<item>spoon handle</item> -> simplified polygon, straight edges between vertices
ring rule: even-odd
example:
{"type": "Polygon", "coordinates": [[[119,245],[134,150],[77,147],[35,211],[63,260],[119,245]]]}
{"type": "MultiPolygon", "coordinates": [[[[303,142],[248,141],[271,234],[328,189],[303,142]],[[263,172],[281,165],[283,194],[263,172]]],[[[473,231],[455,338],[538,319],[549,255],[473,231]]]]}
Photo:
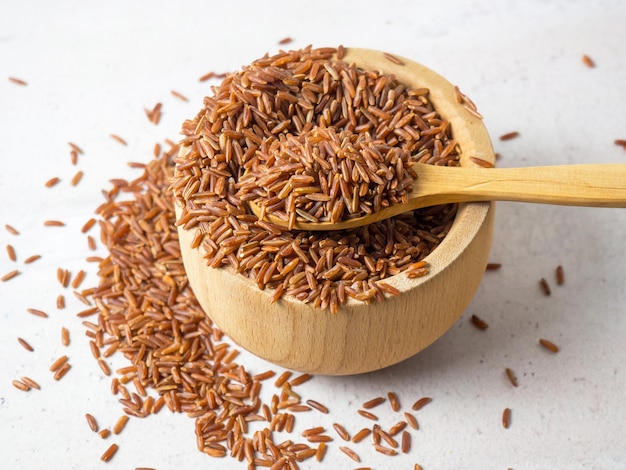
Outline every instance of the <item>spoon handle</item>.
{"type": "Polygon", "coordinates": [[[423,184],[418,191],[430,197],[446,199],[457,202],[480,201],[511,201],[565,205],[626,208],[626,164],[578,164],[552,166],[517,168],[477,168],[437,167],[430,165],[420,165],[418,171],[418,187],[423,184]]]}

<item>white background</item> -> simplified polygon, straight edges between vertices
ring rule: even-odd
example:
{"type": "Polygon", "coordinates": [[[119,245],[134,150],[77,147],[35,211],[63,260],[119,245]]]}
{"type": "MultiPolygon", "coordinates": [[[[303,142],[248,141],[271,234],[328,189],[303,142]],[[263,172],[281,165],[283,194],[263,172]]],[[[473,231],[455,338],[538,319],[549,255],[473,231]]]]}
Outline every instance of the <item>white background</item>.
{"type": "MultiPolygon", "coordinates": [[[[164,412],[145,420],[131,419],[122,435],[103,441],[89,430],[83,415],[91,412],[103,426],[112,426],[122,411],[90,353],[81,321],[74,314],[85,307],[56,282],[56,267],[90,270],[83,287],[96,283],[95,267],[83,261],[90,253],[80,228],[103,200],[100,192],[111,178],[132,178],[138,174],[126,162],[150,160],[154,143],[177,138],[181,122],[197,112],[210,86],[197,80],[208,71],[231,71],[269,52],[276,52],[283,37],[295,39],[288,47],[345,45],[380,49],[421,62],[445,76],[478,104],[503,167],[594,162],[626,162],[626,152],[612,142],[626,138],[626,3],[620,1],[368,1],[262,2],[70,1],[1,0],[0,17],[0,275],[19,268],[21,275],[0,285],[0,469],[130,469],[145,465],[163,470],[201,468],[246,468],[231,459],[212,459],[196,451],[192,419],[164,412]],[[63,380],[55,383],[47,367],[60,354],[68,354],[73,367],[63,380]],[[25,393],[12,388],[11,380],[26,375],[40,382],[42,390],[25,393]],[[149,122],[143,111],[162,101],[164,115],[158,127],[149,122]],[[68,141],[76,142],[86,151],[75,168],[70,164],[68,141]],[[101,463],[99,457],[113,441],[121,448],[110,464],[101,463]],[[71,330],[72,344],[65,349],[59,340],[62,325],[71,330]],[[27,308],[45,309],[51,316],[44,320],[26,313],[27,308]],[[64,292],[69,304],[64,311],[55,309],[55,298],[64,292]],[[12,263],[3,249],[9,243],[15,247],[19,261],[12,263]],[[46,219],[64,220],[66,228],[44,228],[46,219]],[[497,136],[519,130],[520,138],[502,143],[497,136]],[[19,335],[36,347],[30,354],[16,342],[19,335]],[[57,187],[45,189],[44,182],[56,175],[63,180],[57,187]],[[190,103],[180,102],[169,93],[173,88],[189,97],[190,103]],[[85,174],[76,188],[69,181],[79,168],[85,174]],[[598,64],[591,70],[581,62],[586,53],[598,64]],[[108,135],[119,134],[130,143],[123,148],[108,135]],[[3,229],[6,222],[22,232],[17,238],[3,229]],[[27,80],[26,88],[9,82],[9,75],[27,80]],[[23,260],[38,252],[43,259],[25,266],[23,260]]],[[[352,432],[372,424],[355,413],[362,402],[394,390],[407,410],[420,397],[430,395],[434,401],[417,414],[421,428],[414,433],[411,454],[391,458],[379,455],[367,441],[352,446],[367,467],[409,469],[418,461],[425,469],[625,469],[626,379],[626,211],[499,203],[491,261],[503,263],[500,271],[487,273],[473,301],[457,324],[435,344],[405,363],[374,373],[353,377],[317,377],[300,388],[304,396],[327,404],[332,414],[307,413],[297,416],[298,430],[321,423],[333,436],[332,422],[341,422],[352,432]],[[550,338],[562,348],[555,356],[536,344],[540,337],[550,338]],[[488,331],[477,331],[468,320],[475,313],[490,323],[488,331]],[[565,266],[566,284],[557,288],[553,272],[558,264],[565,266]],[[503,429],[500,419],[505,406],[513,410],[511,428],[503,429]],[[542,296],[537,283],[543,276],[552,284],[552,296],[542,296]],[[508,366],[518,375],[519,387],[514,389],[503,374],[508,366]]],[[[338,451],[341,441],[336,436],[323,463],[307,462],[302,468],[347,469],[359,466],[338,451]]],[[[245,354],[240,359],[253,374],[272,366],[245,354]]],[[[387,428],[400,418],[389,412],[380,421],[387,428]]]]}

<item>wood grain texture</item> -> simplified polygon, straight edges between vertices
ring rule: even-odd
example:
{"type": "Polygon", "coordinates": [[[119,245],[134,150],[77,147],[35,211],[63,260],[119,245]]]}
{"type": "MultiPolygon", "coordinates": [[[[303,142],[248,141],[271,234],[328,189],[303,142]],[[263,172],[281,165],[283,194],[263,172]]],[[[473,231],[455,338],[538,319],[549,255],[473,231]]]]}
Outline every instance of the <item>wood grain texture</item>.
{"type": "MultiPolygon", "coordinates": [[[[385,281],[401,290],[401,295],[369,304],[351,300],[334,315],[287,297],[270,305],[271,291],[260,291],[253,282],[225,268],[216,269],[208,268],[200,250],[189,248],[195,232],[179,228],[182,256],[189,280],[195,294],[206,313],[233,341],[256,355],[281,366],[306,372],[333,375],[345,375],[372,371],[397,363],[419,352],[444,334],[457,320],[472,298],[483,276],[491,244],[495,208],[493,203],[472,203],[461,205],[450,232],[439,247],[427,257],[431,271],[424,277],[410,280],[402,273],[385,281]]],[[[404,58],[399,58],[405,65],[396,64],[384,58],[383,52],[349,48],[345,59],[367,69],[376,69],[395,74],[399,80],[413,87],[428,87],[433,104],[443,117],[450,121],[454,138],[459,142],[462,150],[461,161],[462,166],[476,166],[468,157],[474,156],[493,163],[495,159],[489,137],[483,123],[456,101],[454,87],[436,73],[404,58]]]]}
{"type": "MultiPolygon", "coordinates": [[[[413,210],[434,205],[456,202],[509,201],[577,206],[626,208],[626,164],[585,164],[548,166],[517,168],[487,168],[453,167],[417,164],[414,167],[419,177],[408,196],[408,203],[393,205],[371,214],[335,222],[297,222],[296,227],[302,230],[336,230],[353,228],[369,224],[413,210]]],[[[269,220],[278,225],[287,226],[287,222],[275,217],[267,216],[269,220]]],[[[250,204],[256,215],[259,207],[250,204]]]]}

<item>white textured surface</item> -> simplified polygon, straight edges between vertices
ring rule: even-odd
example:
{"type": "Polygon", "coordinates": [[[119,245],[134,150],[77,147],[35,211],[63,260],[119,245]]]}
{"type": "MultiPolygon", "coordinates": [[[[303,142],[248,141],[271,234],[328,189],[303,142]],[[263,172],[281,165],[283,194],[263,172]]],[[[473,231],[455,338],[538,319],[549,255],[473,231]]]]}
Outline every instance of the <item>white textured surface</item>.
{"type": "MultiPolygon", "coordinates": [[[[196,79],[208,71],[229,71],[278,48],[278,40],[290,35],[296,41],[287,47],[343,45],[381,49],[422,62],[449,78],[476,102],[491,133],[502,166],[597,162],[626,162],[626,153],[612,141],[626,138],[626,69],[625,2],[615,1],[437,1],[280,2],[46,1],[3,1],[0,10],[0,245],[13,244],[20,259],[14,264],[0,252],[0,274],[19,268],[22,275],[0,286],[0,469],[129,469],[147,465],[161,470],[199,468],[246,468],[230,459],[213,460],[196,452],[192,419],[164,412],[144,420],[131,419],[124,433],[116,437],[121,449],[111,463],[101,463],[98,458],[113,439],[103,441],[89,431],[83,415],[90,411],[103,426],[112,425],[122,412],[89,351],[80,320],[73,314],[84,307],[67,291],[68,308],[57,312],[54,299],[62,290],[56,280],[57,265],[78,272],[89,253],[80,228],[102,201],[100,191],[110,178],[135,176],[125,163],[150,159],[153,142],[176,138],[181,121],[196,114],[207,88],[196,79]],[[61,382],[53,381],[47,366],[66,352],[74,367],[61,382]],[[20,392],[11,386],[11,380],[26,375],[40,382],[42,391],[20,392]],[[157,128],[148,122],[143,111],[159,101],[163,102],[164,117],[157,128]],[[68,140],[86,149],[76,168],[70,165],[68,140]],[[60,345],[60,327],[69,327],[73,342],[68,349],[60,345]],[[66,228],[43,228],[45,219],[64,219],[66,228]],[[50,319],[40,319],[25,312],[30,307],[49,311],[50,319]],[[29,354],[16,342],[17,335],[27,339],[37,350],[29,354]],[[517,129],[522,137],[502,143],[496,137],[517,129]],[[77,188],[68,183],[78,168],[86,174],[77,188]],[[54,189],[44,189],[44,181],[58,175],[63,181],[54,189]],[[598,64],[593,70],[582,65],[581,56],[588,53],[598,64]],[[190,97],[190,103],[182,103],[168,93],[173,88],[190,97]],[[111,132],[128,139],[128,148],[111,141],[111,132]],[[22,77],[29,85],[23,88],[7,81],[9,76],[22,77]],[[44,258],[25,267],[23,260],[36,252],[44,258]],[[3,230],[7,222],[22,232],[18,238],[3,230]]],[[[316,424],[343,423],[352,433],[371,423],[355,414],[360,403],[393,389],[406,409],[425,394],[434,401],[417,414],[422,428],[414,433],[411,454],[391,458],[378,455],[367,442],[353,446],[366,466],[410,468],[418,461],[426,469],[543,469],[574,468],[621,469],[625,467],[626,313],[626,212],[621,210],[570,208],[501,203],[498,207],[492,261],[503,263],[500,271],[487,274],[473,302],[456,325],[432,347],[402,364],[368,375],[339,378],[318,377],[301,387],[304,395],[327,404],[332,411],[327,417],[313,412],[298,416],[298,430],[316,424]],[[553,356],[536,344],[539,337],[551,338],[562,350],[553,356]],[[468,319],[475,312],[491,325],[485,333],[472,328],[468,319]],[[562,263],[568,280],[561,288],[554,284],[554,268],[562,263]],[[541,276],[552,282],[552,297],[542,296],[537,285],[541,276]],[[508,366],[518,374],[519,388],[511,387],[503,373],[508,366]],[[514,410],[510,430],[500,426],[504,407],[514,410]]],[[[302,468],[350,469],[359,466],[339,452],[337,438],[322,464],[308,463],[302,468]]],[[[245,354],[241,360],[254,373],[269,366],[245,354]]],[[[380,422],[387,427],[400,418],[389,413],[380,422]]],[[[96,281],[92,266],[84,286],[96,281]]]]}

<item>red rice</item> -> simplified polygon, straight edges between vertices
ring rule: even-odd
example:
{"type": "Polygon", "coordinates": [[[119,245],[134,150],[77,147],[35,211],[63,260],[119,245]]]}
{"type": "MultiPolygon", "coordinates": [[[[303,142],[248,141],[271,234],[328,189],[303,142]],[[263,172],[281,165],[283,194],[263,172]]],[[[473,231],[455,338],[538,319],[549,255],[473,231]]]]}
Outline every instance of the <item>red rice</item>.
{"type": "Polygon", "coordinates": [[[326,414],[329,412],[328,408],[324,405],[314,400],[307,400],[306,403],[313,408],[321,412],[326,414]]]}
{"type": "Polygon", "coordinates": [[[15,262],[17,259],[16,255],[15,250],[12,245],[8,244],[7,243],[6,249],[8,257],[11,261],[15,262]]]}
{"type": "Polygon", "coordinates": [[[344,441],[348,441],[350,440],[350,436],[346,429],[340,424],[339,423],[335,423],[334,422],[333,427],[337,433],[344,441]]]}
{"type": "Polygon", "coordinates": [[[41,310],[32,308],[27,308],[26,310],[27,312],[32,314],[33,315],[44,318],[48,318],[48,314],[45,312],[41,310]]]}
{"type": "Polygon", "coordinates": [[[554,353],[555,353],[559,352],[559,348],[557,345],[550,341],[543,338],[539,340],[540,345],[544,347],[546,349],[554,353]]]}
{"type": "Polygon", "coordinates": [[[291,37],[286,37],[282,39],[277,43],[280,45],[284,45],[289,44],[294,41],[293,40],[291,37]]]}
{"type": "Polygon", "coordinates": [[[505,429],[508,429],[510,425],[511,419],[511,409],[509,408],[505,408],[503,412],[502,419],[502,424],[505,429]]]}
{"type": "Polygon", "coordinates": [[[374,414],[364,410],[360,409],[356,411],[358,412],[357,413],[366,418],[372,420],[377,421],[378,419],[378,417],[374,414]]]}
{"type": "Polygon", "coordinates": [[[520,133],[516,131],[512,131],[514,132],[505,133],[498,138],[502,141],[504,141],[511,140],[520,136],[520,133]]]}
{"type": "Polygon", "coordinates": [[[518,385],[517,379],[514,373],[510,368],[506,368],[505,371],[505,373],[510,383],[515,387],[519,386],[518,385]]]}
{"type": "Polygon", "coordinates": [[[71,181],[71,185],[74,186],[76,186],[81,180],[83,176],[83,171],[80,171],[80,170],[72,177],[71,181]]]}
{"type": "Polygon", "coordinates": [[[27,86],[27,82],[19,78],[13,77],[9,77],[9,81],[15,84],[22,86],[27,86]]]}
{"type": "Polygon", "coordinates": [[[626,139],[616,139],[614,142],[614,144],[620,146],[625,150],[626,150],[626,139]]]}
{"type": "Polygon", "coordinates": [[[70,343],[70,336],[68,328],[62,327],[61,334],[61,341],[63,346],[68,346],[70,343]]]}
{"type": "Polygon", "coordinates": [[[393,411],[397,412],[399,411],[401,407],[397,395],[393,392],[388,392],[388,397],[391,407],[393,411]]]}
{"type": "Polygon", "coordinates": [[[5,224],[5,229],[10,233],[13,235],[19,235],[19,231],[12,226],[8,224],[5,224]]]}
{"type": "Polygon", "coordinates": [[[21,380],[22,382],[32,389],[40,390],[41,388],[39,384],[35,381],[32,379],[28,377],[22,377],[21,380]]]}
{"type": "Polygon", "coordinates": [[[432,401],[432,398],[428,397],[423,397],[418,400],[413,404],[412,408],[415,412],[421,409],[432,401]]]}
{"type": "Polygon", "coordinates": [[[46,187],[50,188],[54,186],[60,182],[60,178],[58,177],[53,177],[46,181],[45,184],[46,187]]]}
{"type": "Polygon", "coordinates": [[[119,448],[118,444],[113,443],[104,453],[103,453],[100,459],[105,462],[107,462],[111,460],[114,456],[118,450],[119,448]]]}
{"type": "Polygon", "coordinates": [[[98,433],[98,425],[96,420],[94,416],[88,413],[85,416],[85,417],[90,428],[94,433],[98,433]]]}
{"type": "Polygon", "coordinates": [[[595,67],[595,63],[588,55],[584,54],[582,57],[583,64],[589,68],[591,68],[595,67]]]}
{"type": "Polygon", "coordinates": [[[501,263],[488,263],[486,266],[486,270],[499,270],[501,267],[501,263]]]}
{"type": "Polygon", "coordinates": [[[60,227],[65,226],[65,223],[61,222],[63,221],[53,220],[48,220],[44,221],[44,226],[49,227],[60,227]]]}
{"type": "Polygon", "coordinates": [[[175,97],[182,101],[187,102],[189,101],[187,97],[178,92],[174,90],[171,90],[171,94],[175,97]]]}
{"type": "Polygon", "coordinates": [[[563,267],[560,264],[556,269],[555,273],[557,285],[561,286],[562,285],[564,284],[565,280],[565,276],[563,267]]]}
{"type": "Polygon", "coordinates": [[[18,337],[17,339],[19,344],[25,349],[30,352],[33,352],[34,350],[34,349],[27,341],[22,338],[18,337]]]}
{"type": "Polygon", "coordinates": [[[401,444],[401,449],[402,453],[407,453],[410,451],[411,443],[411,436],[408,431],[403,431],[402,435],[401,444]]]}
{"type": "Polygon", "coordinates": [[[362,404],[362,408],[366,409],[370,409],[380,405],[381,404],[385,402],[385,398],[383,397],[376,397],[362,404]]]}
{"type": "Polygon", "coordinates": [[[0,279],[0,281],[5,282],[10,280],[14,278],[20,274],[19,270],[13,270],[3,275],[0,279]]]}
{"type": "Polygon", "coordinates": [[[363,428],[355,434],[352,438],[352,443],[357,443],[361,441],[371,434],[371,429],[367,428],[363,428]]]}
{"type": "Polygon", "coordinates": [[[36,261],[41,258],[41,255],[33,255],[24,260],[24,264],[29,264],[35,261],[36,261]]]}
{"type": "Polygon", "coordinates": [[[486,330],[489,326],[487,322],[486,322],[475,314],[474,313],[471,317],[471,321],[473,325],[477,328],[481,330],[486,330]]]}
{"type": "Polygon", "coordinates": [[[345,446],[340,446],[339,449],[346,455],[354,461],[356,462],[360,462],[361,461],[359,455],[351,449],[345,446]]]}
{"type": "Polygon", "coordinates": [[[110,137],[117,142],[122,145],[127,146],[127,141],[118,135],[116,134],[110,134],[110,137]]]}
{"type": "Polygon", "coordinates": [[[549,296],[551,295],[551,289],[549,285],[549,284],[545,278],[541,278],[539,282],[540,288],[544,295],[549,296]]]}

